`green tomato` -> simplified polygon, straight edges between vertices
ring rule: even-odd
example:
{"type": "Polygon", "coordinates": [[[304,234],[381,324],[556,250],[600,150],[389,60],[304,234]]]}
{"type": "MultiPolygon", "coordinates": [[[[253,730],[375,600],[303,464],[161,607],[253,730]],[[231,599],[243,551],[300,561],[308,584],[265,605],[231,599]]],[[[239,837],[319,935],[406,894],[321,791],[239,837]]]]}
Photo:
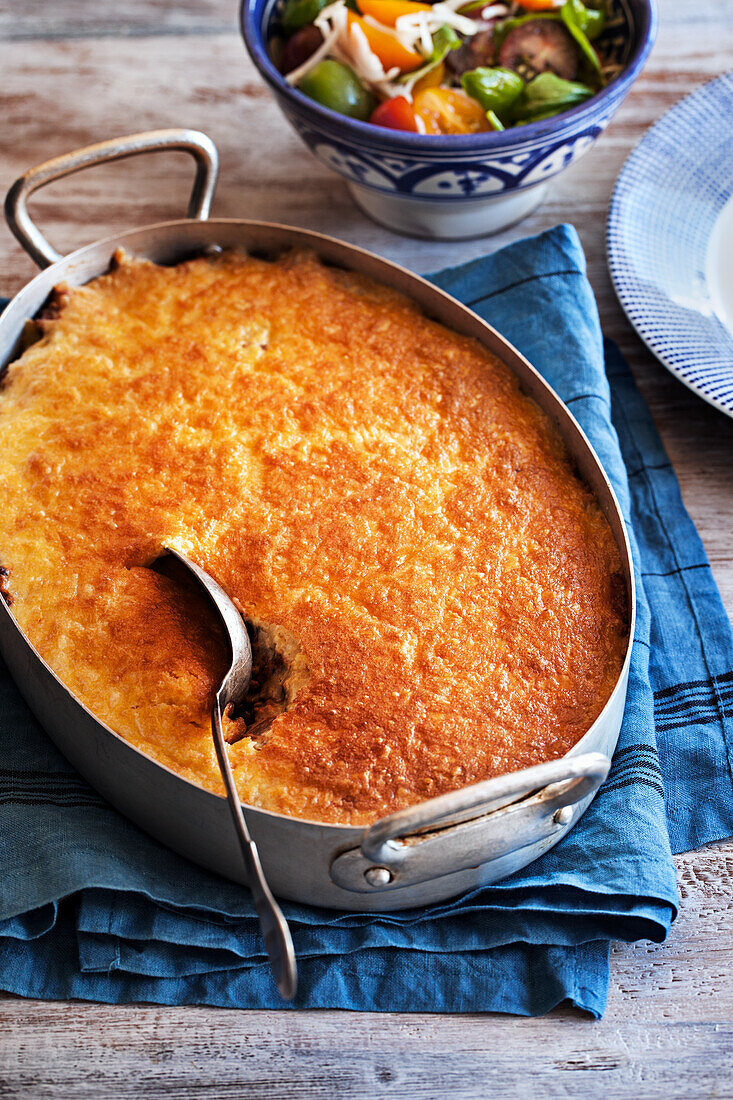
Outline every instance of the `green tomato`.
{"type": "Polygon", "coordinates": [[[512,70],[504,68],[487,68],[481,67],[463,74],[461,81],[464,91],[481,105],[484,110],[500,116],[509,109],[523,92],[525,84],[521,76],[512,70]]]}
{"type": "Polygon", "coordinates": [[[280,21],[284,32],[289,35],[306,25],[312,23],[322,9],[326,7],[330,0],[286,0],[280,15],[280,21]]]}
{"type": "Polygon", "coordinates": [[[373,96],[361,83],[353,70],[347,66],[335,60],[327,59],[320,62],[304,75],[298,85],[300,91],[317,102],[341,114],[364,121],[368,120],[376,104],[373,96]]]}

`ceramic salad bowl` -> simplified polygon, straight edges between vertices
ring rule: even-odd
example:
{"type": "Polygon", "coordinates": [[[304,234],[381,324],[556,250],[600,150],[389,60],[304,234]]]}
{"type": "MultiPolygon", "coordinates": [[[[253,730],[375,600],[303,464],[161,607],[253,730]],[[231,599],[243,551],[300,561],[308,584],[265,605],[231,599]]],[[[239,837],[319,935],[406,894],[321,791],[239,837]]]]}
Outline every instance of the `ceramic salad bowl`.
{"type": "Polygon", "coordinates": [[[289,122],[314,155],[345,178],[350,192],[364,212],[387,227],[413,236],[450,239],[468,238],[493,233],[529,214],[543,200],[549,181],[588,151],[616,112],[645,63],[654,42],[657,22],[656,0],[611,0],[610,8],[620,27],[604,45],[622,69],[604,88],[583,103],[554,117],[499,131],[440,136],[389,129],[339,114],[308,97],[287,82],[270,57],[267,40],[279,0],[242,0],[241,25],[246,47],[289,122]]]}

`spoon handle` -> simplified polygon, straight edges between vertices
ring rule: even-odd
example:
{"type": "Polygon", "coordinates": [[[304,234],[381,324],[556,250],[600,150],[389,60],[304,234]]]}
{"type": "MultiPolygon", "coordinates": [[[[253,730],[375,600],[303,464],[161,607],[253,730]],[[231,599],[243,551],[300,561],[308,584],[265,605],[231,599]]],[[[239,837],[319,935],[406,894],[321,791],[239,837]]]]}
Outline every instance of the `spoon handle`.
{"type": "Polygon", "coordinates": [[[212,709],[212,732],[217,758],[226,790],[233,821],[244,860],[248,883],[252,893],[271,968],[280,994],[286,1000],[293,1000],[297,989],[297,971],[295,954],[289,927],[265,879],[256,845],[251,838],[242,810],[223,735],[220,704],[217,698],[212,709]]]}

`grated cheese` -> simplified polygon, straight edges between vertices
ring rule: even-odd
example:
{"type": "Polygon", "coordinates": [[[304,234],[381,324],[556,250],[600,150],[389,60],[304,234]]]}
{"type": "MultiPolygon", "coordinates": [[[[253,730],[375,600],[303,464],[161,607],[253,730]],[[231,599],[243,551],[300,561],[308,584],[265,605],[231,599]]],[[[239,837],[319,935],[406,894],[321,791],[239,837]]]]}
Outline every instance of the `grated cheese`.
{"type": "Polygon", "coordinates": [[[475,20],[459,14],[452,5],[451,0],[442,0],[432,6],[431,21],[435,19],[435,30],[441,25],[446,24],[464,35],[469,36],[475,35],[479,29],[475,20]]]}
{"type": "Polygon", "coordinates": [[[408,14],[398,17],[396,24],[397,37],[405,48],[413,50],[417,48],[426,58],[430,56],[433,46],[430,25],[430,13],[421,11],[413,14],[408,14]]]}

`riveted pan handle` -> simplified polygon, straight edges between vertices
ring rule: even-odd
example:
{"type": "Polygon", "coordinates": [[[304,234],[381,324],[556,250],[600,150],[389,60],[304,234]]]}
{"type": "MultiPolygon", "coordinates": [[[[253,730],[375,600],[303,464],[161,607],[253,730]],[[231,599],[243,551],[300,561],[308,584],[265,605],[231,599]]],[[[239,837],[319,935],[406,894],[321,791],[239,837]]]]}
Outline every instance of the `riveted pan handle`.
{"type": "Polygon", "coordinates": [[[188,218],[204,220],[208,217],[218,176],[219,159],[216,147],[208,136],[198,131],[186,129],[166,129],[130,135],[98,143],[52,159],[30,169],[12,185],[5,199],[5,214],[9,227],[22,246],[42,269],[62,259],[61,254],[51,245],[32,220],[27,210],[27,201],[34,192],[49,183],[89,167],[154,151],[181,151],[189,153],[196,161],[196,173],[187,211],[188,218]]]}
{"type": "Polygon", "coordinates": [[[401,888],[489,862],[530,845],[552,846],[581,814],[583,800],[588,800],[605,779],[611,763],[602,753],[590,753],[546,763],[488,780],[430,800],[383,818],[365,831],[360,847],[340,854],[331,866],[331,878],[345,888],[363,893],[401,888]]]}

